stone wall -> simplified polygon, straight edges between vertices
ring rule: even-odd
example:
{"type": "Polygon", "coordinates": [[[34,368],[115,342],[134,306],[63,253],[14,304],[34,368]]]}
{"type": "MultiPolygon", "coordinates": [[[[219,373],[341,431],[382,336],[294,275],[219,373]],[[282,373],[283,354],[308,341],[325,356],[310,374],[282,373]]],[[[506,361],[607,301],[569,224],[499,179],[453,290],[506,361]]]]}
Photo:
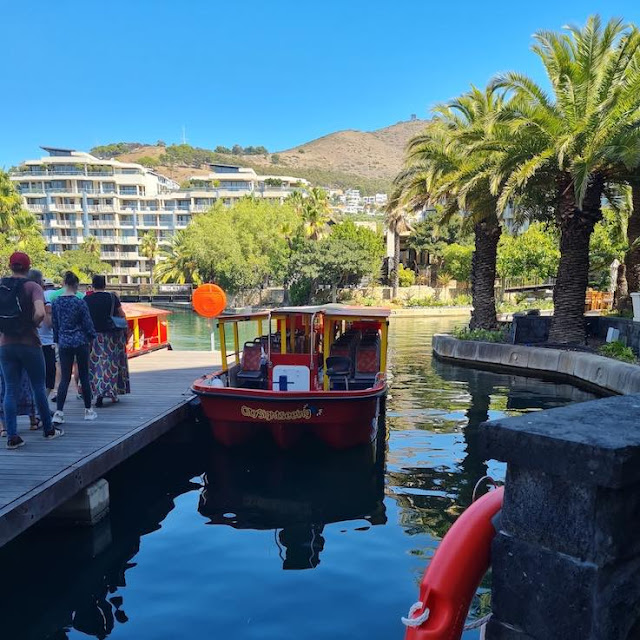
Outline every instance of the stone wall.
{"type": "Polygon", "coordinates": [[[485,423],[480,426],[479,444],[484,457],[507,462],[507,471],[504,501],[497,534],[492,547],[492,617],[487,629],[486,640],[637,640],[640,636],[640,542],[637,535],[640,519],[640,395],[604,399],[485,423]]]}
{"type": "Polygon", "coordinates": [[[588,334],[598,338],[602,340],[606,340],[608,329],[611,328],[618,329],[620,333],[619,340],[628,346],[631,347],[636,355],[640,355],[640,322],[635,322],[631,319],[606,316],[600,316],[596,317],[587,317],[587,326],[588,334]]]}
{"type": "Polygon", "coordinates": [[[448,335],[440,334],[433,337],[433,350],[435,355],[444,360],[456,362],[479,368],[484,368],[508,370],[523,375],[533,375],[561,381],[568,381],[576,385],[598,390],[606,394],[625,394],[640,393],[640,366],[589,353],[519,345],[458,340],[448,335]]]}

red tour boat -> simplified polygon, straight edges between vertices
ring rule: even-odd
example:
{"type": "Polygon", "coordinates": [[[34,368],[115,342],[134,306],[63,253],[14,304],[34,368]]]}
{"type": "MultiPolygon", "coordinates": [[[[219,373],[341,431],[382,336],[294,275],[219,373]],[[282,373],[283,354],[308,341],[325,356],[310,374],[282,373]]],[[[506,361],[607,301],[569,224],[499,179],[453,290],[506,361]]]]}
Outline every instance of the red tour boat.
{"type": "Polygon", "coordinates": [[[375,438],[381,403],[387,391],[386,370],[389,309],[383,308],[366,308],[338,305],[281,308],[268,312],[222,316],[218,318],[219,340],[222,362],[221,370],[197,379],[191,388],[199,397],[216,439],[229,446],[247,443],[261,432],[269,432],[281,448],[290,448],[308,435],[314,435],[332,448],[343,449],[370,442],[375,438]]]}

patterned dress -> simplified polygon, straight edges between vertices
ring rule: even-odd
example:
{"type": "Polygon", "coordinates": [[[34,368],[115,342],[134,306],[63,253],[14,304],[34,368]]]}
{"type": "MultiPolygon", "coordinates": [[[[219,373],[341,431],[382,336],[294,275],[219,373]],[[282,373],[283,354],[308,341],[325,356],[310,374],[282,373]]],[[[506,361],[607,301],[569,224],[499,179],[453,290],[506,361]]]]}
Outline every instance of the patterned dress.
{"type": "MultiPolygon", "coordinates": [[[[21,382],[20,394],[17,405],[17,415],[35,416],[36,413],[34,400],[30,381],[25,371],[23,370],[21,382]]],[[[0,420],[4,426],[4,408],[5,384],[4,377],[0,374],[0,420]]]]}
{"type": "Polygon", "coordinates": [[[90,370],[92,397],[97,398],[107,398],[116,400],[117,396],[130,393],[130,382],[128,366],[128,360],[126,354],[126,336],[124,330],[114,332],[98,332],[92,344],[90,356],[90,370]]]}

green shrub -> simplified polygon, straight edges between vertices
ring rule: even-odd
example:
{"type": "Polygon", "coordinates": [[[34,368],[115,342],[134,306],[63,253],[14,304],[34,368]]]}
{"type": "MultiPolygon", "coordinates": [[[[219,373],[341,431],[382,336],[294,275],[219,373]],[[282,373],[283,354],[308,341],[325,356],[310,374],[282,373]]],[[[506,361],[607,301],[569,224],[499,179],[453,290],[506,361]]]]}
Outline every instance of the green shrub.
{"type": "Polygon", "coordinates": [[[407,299],[404,304],[409,307],[435,307],[446,306],[446,303],[440,301],[434,296],[427,296],[423,297],[418,297],[407,299]]]}
{"type": "Polygon", "coordinates": [[[401,264],[399,264],[398,278],[400,287],[409,287],[415,284],[416,276],[415,272],[413,270],[406,268],[401,264]]]}
{"type": "Polygon", "coordinates": [[[620,341],[617,341],[608,343],[601,346],[598,351],[601,355],[622,361],[632,363],[636,363],[637,359],[632,349],[626,346],[620,341]]]}
{"type": "Polygon", "coordinates": [[[470,306],[472,303],[472,299],[471,295],[467,294],[460,294],[456,296],[451,300],[451,306],[470,306]]]}
{"type": "Polygon", "coordinates": [[[467,327],[455,328],[452,332],[454,337],[460,340],[466,340],[488,342],[497,343],[504,342],[506,338],[507,329],[494,330],[476,329],[471,330],[467,327]]]}

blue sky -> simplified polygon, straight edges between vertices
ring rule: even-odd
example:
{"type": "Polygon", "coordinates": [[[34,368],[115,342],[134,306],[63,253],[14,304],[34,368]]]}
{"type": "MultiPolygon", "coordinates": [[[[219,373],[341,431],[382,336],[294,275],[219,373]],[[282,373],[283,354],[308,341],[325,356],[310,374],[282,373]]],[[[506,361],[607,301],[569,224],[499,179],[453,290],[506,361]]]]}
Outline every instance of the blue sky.
{"type": "Polygon", "coordinates": [[[640,3],[635,0],[494,1],[370,0],[270,0],[112,0],[108,2],[35,0],[29,3],[5,2],[0,50],[4,95],[0,95],[0,168],[40,155],[40,144],[84,149],[113,141],[180,141],[184,125],[188,143],[198,146],[264,145],[271,150],[283,149],[340,129],[372,130],[406,119],[413,113],[426,118],[430,107],[463,91],[469,83],[484,84],[494,72],[517,68],[541,80],[539,63],[529,49],[532,33],[541,28],[557,29],[567,23],[583,23],[590,13],[599,12],[605,18],[615,15],[640,23],[640,3]]]}

